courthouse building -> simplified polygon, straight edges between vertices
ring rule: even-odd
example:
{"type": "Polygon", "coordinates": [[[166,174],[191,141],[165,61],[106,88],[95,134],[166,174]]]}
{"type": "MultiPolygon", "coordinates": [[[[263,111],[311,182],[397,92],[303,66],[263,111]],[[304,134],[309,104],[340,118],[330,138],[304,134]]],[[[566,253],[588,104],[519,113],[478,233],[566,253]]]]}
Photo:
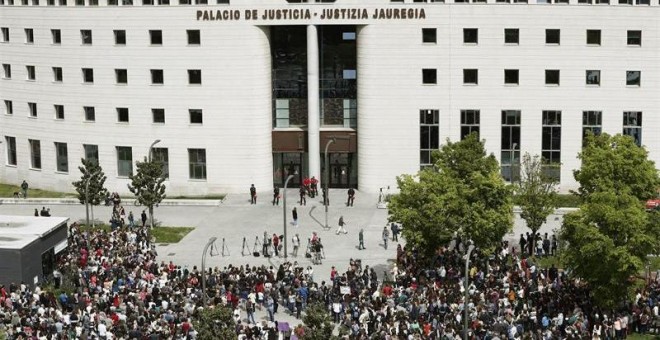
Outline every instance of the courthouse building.
{"type": "Polygon", "coordinates": [[[174,196],[247,191],[250,184],[266,192],[292,174],[294,187],[306,176],[319,178],[328,167],[330,188],[354,187],[369,193],[396,183],[395,176],[430,166],[430,151],[475,131],[501,163],[503,178],[516,181],[521,153],[540,154],[554,165],[547,170],[560,180],[562,192],[577,187],[571,172],[581,165],[577,158],[586,132],[626,133],[648,149],[653,160],[660,161],[660,0],[333,0],[0,0],[0,158],[0,182],[19,184],[24,178],[33,187],[72,192],[71,182],[79,178],[80,158],[95,159],[104,169],[109,190],[124,192],[136,162],[146,157],[154,140],[152,157],[162,161],[168,176],[168,192],[174,196]],[[328,146],[328,165],[323,158],[328,146]]]}

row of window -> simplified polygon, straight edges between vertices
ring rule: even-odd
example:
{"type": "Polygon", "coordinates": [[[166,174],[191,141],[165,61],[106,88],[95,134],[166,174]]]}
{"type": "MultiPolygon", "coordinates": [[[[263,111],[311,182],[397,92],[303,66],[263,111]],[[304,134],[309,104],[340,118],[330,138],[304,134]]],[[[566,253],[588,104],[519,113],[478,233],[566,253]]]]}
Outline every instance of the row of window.
{"type": "MultiPolygon", "coordinates": [[[[187,41],[188,45],[201,45],[201,35],[200,30],[186,30],[187,41]]],[[[163,34],[162,30],[148,30],[150,44],[156,46],[163,45],[163,34]]],[[[126,30],[113,30],[114,45],[126,45],[127,41],[127,37],[126,30]]],[[[80,32],[81,45],[93,45],[93,37],[92,30],[86,29],[82,29],[80,32]]],[[[60,29],[51,29],[51,44],[56,45],[62,44],[62,33],[60,29]]],[[[24,28],[25,38],[24,42],[27,44],[35,44],[34,31],[32,28],[24,28]]],[[[0,42],[6,43],[10,42],[10,31],[8,27],[0,27],[2,40],[0,42]]]]}
{"type": "MultiPolygon", "coordinates": [[[[505,69],[503,80],[505,85],[520,85],[520,71],[517,69],[505,69]]],[[[585,75],[585,84],[591,86],[601,86],[601,70],[586,70],[585,75]]],[[[463,69],[463,84],[468,85],[479,85],[478,69],[463,69]]],[[[556,86],[560,86],[560,70],[545,70],[545,85],[556,86]]],[[[626,77],[626,86],[641,86],[641,71],[633,70],[628,70],[625,75],[626,77]]],[[[431,85],[437,84],[437,69],[422,69],[422,84],[431,85]]]]}
{"type": "MultiPolygon", "coordinates": [[[[479,28],[463,28],[463,43],[471,45],[478,45],[479,41],[479,28]]],[[[520,42],[520,29],[516,28],[504,28],[504,43],[510,45],[518,45],[520,42]]],[[[586,29],[586,44],[590,46],[600,46],[602,42],[601,33],[601,29],[586,29]]],[[[545,43],[551,45],[560,45],[561,39],[561,29],[545,29],[545,43]]],[[[628,46],[642,46],[642,30],[627,30],[627,37],[626,42],[628,46]]],[[[422,43],[436,44],[438,40],[436,28],[422,28],[422,43]]]]}
{"type": "MultiPolygon", "coordinates": [[[[190,124],[203,124],[203,109],[188,109],[190,124]]],[[[152,108],[151,110],[153,123],[165,124],[165,109],[161,108],[152,108]]],[[[84,120],[88,122],[94,122],[96,119],[96,112],[95,107],[87,106],[83,106],[84,120]]],[[[129,108],[116,108],[117,122],[124,123],[129,123],[129,108]]],[[[60,120],[65,120],[65,110],[63,105],[56,104],[52,106],[55,119],[60,120]]],[[[37,103],[28,102],[28,107],[29,117],[34,118],[38,118],[38,108],[37,103]]],[[[13,115],[14,112],[13,101],[9,100],[4,100],[5,110],[5,115],[13,115]]]]}
{"type": "MultiPolygon", "coordinates": [[[[613,0],[612,3],[617,3],[621,5],[651,5],[651,0],[617,0],[613,0]]],[[[577,0],[578,4],[598,4],[609,5],[611,0],[577,0]]],[[[542,4],[570,4],[569,0],[536,0],[535,3],[542,4]]],[[[446,3],[487,3],[487,0],[447,0],[446,3]]],[[[495,3],[522,3],[527,4],[529,0],[495,0],[495,3]]],[[[412,0],[413,3],[445,3],[445,0],[412,0]]],[[[404,3],[404,0],[389,0],[393,3],[404,3]]],[[[534,3],[533,1],[528,3],[534,3]]]]}
{"type": "MultiPolygon", "coordinates": [[[[206,149],[188,148],[189,172],[189,179],[200,180],[205,180],[207,177],[206,164],[206,149]]],[[[127,177],[133,174],[133,164],[132,147],[126,146],[116,146],[117,172],[117,177],[127,177]]],[[[68,147],[67,143],[55,142],[54,146],[56,158],[56,171],[60,173],[69,173],[69,162],[68,147]]],[[[28,139],[30,154],[30,168],[34,170],[42,170],[42,157],[41,140],[28,139]]],[[[152,148],[152,159],[161,163],[165,177],[169,178],[169,155],[168,148],[152,148]]],[[[17,166],[18,164],[16,137],[9,136],[5,136],[6,147],[7,155],[6,164],[12,166],[17,166]]],[[[98,145],[84,144],[83,146],[85,159],[93,161],[98,164],[99,160],[98,145]]]]}
{"type": "MultiPolygon", "coordinates": [[[[202,85],[202,71],[198,69],[187,69],[188,79],[188,84],[193,85],[202,85]]],[[[150,69],[151,85],[164,85],[164,70],[160,69],[150,69]]],[[[116,84],[128,84],[128,69],[114,69],[116,84]]],[[[81,71],[82,82],[85,83],[90,84],[94,83],[94,68],[82,68],[81,71]]],[[[60,67],[52,67],[53,82],[63,82],[63,69],[60,67]]],[[[36,67],[32,65],[26,65],[26,80],[32,81],[36,81],[36,67]]],[[[12,79],[12,64],[2,64],[3,72],[3,79],[12,79]]]]}
{"type": "MultiPolygon", "coordinates": [[[[502,176],[508,181],[517,181],[520,177],[521,123],[521,110],[501,110],[501,168],[502,176]]],[[[547,176],[560,180],[562,111],[553,110],[543,110],[542,115],[542,127],[541,156],[548,163],[544,170],[547,176]]],[[[432,151],[439,148],[439,110],[430,110],[420,110],[420,167],[424,168],[432,166],[431,155],[432,151]]],[[[642,112],[636,111],[624,111],[623,116],[623,128],[622,133],[632,137],[639,146],[642,142],[642,112]]],[[[472,133],[480,133],[480,110],[461,110],[461,127],[460,134],[462,139],[472,133]]],[[[602,111],[583,111],[582,136],[583,140],[591,133],[597,135],[602,132],[602,111]]]]}
{"type": "MultiPolygon", "coordinates": [[[[27,5],[40,6],[40,0],[0,0],[0,5],[10,5],[8,6],[18,5],[29,6],[27,5]]],[[[135,2],[132,0],[107,0],[107,6],[132,6],[135,2]]],[[[72,0],[72,3],[76,6],[99,6],[99,0],[72,0]]],[[[209,4],[209,0],[178,0],[178,5],[205,5],[209,4]]],[[[141,0],[142,6],[161,5],[170,5],[170,0],[141,0]]],[[[68,6],[69,4],[67,0],[46,0],[46,6],[68,6]]],[[[230,4],[230,0],[216,0],[215,4],[230,4]]]]}

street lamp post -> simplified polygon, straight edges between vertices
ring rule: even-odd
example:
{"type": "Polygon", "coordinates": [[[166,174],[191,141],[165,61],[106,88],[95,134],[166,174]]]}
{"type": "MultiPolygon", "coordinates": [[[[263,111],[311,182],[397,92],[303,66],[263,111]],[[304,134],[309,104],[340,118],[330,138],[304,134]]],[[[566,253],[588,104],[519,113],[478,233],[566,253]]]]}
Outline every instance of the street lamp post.
{"type": "Polygon", "coordinates": [[[205,261],[208,249],[212,244],[216,241],[217,237],[211,237],[205,247],[203,252],[201,269],[202,271],[202,294],[203,306],[206,307],[207,303],[206,286],[205,261]]]}
{"type": "MultiPolygon", "coordinates": [[[[89,174],[89,176],[87,179],[85,186],[85,198],[86,218],[86,226],[89,227],[89,202],[88,195],[89,185],[92,178],[93,177],[97,175],[100,171],[101,170],[98,170],[93,173],[89,174]]],[[[93,207],[92,209],[92,221],[93,219],[93,207]]]]}
{"type": "Polygon", "coordinates": [[[286,206],[287,188],[289,180],[291,180],[298,173],[294,173],[294,174],[289,175],[285,181],[283,191],[283,216],[284,238],[284,255],[285,261],[288,257],[288,247],[287,224],[287,211],[286,206]]]}
{"type": "Polygon", "coordinates": [[[155,145],[161,142],[161,140],[160,139],[156,139],[150,146],[149,148],[148,155],[148,161],[151,162],[152,158],[153,149],[155,145]]]}
{"type": "Polygon", "coordinates": [[[325,168],[325,176],[324,180],[325,192],[324,198],[325,214],[325,224],[324,228],[329,230],[328,219],[328,211],[329,191],[328,187],[329,181],[329,167],[330,167],[328,155],[328,151],[330,144],[335,143],[338,139],[343,140],[350,140],[350,137],[346,136],[331,136],[327,142],[325,146],[324,154],[325,168]]]}
{"type": "Polygon", "coordinates": [[[469,272],[469,268],[470,256],[475,247],[471,244],[468,248],[466,255],[465,266],[465,278],[464,301],[464,330],[463,328],[464,335],[463,339],[468,340],[468,300],[469,294],[468,290],[469,272]]]}

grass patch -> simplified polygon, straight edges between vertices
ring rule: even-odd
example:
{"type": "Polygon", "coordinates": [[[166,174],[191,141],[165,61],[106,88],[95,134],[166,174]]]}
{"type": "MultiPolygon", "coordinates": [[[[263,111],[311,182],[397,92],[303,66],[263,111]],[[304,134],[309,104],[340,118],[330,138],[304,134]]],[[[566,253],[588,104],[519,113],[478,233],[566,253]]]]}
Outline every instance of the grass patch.
{"type": "MultiPolygon", "coordinates": [[[[70,193],[57,192],[38,189],[28,188],[28,198],[75,198],[77,195],[70,193]]],[[[4,184],[0,184],[0,197],[8,198],[12,198],[14,196],[14,192],[22,192],[22,191],[19,185],[4,184]]]]}
{"type": "Polygon", "coordinates": [[[223,200],[225,199],[227,195],[225,194],[209,194],[211,195],[193,196],[169,196],[166,198],[173,199],[182,199],[201,200],[223,200]]]}
{"type": "Polygon", "coordinates": [[[656,335],[644,335],[635,333],[631,333],[633,334],[628,335],[627,339],[636,340],[645,340],[658,339],[656,335]]]}
{"type": "MultiPolygon", "coordinates": [[[[178,243],[182,239],[195,228],[191,227],[174,227],[162,226],[160,227],[152,228],[150,232],[156,243],[178,243]]],[[[110,226],[106,224],[96,224],[95,227],[96,230],[103,230],[107,232],[111,230],[110,226]]],[[[84,225],[80,225],[82,230],[91,230],[92,226],[88,227],[84,225]]]]}
{"type": "Polygon", "coordinates": [[[560,261],[560,259],[558,256],[554,256],[540,257],[533,256],[530,260],[540,268],[550,268],[554,264],[556,268],[562,268],[560,261]]]}

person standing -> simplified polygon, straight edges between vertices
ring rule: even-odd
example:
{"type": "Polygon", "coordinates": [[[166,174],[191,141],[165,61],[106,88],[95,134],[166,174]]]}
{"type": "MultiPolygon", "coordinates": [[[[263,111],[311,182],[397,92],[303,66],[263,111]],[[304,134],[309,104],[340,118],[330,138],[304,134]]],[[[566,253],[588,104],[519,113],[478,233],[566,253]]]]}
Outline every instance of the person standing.
{"type": "Polygon", "coordinates": [[[291,254],[295,257],[297,257],[298,250],[300,246],[300,242],[299,235],[296,233],[292,240],[293,246],[293,254],[291,254]]]}
{"type": "Polygon", "coordinates": [[[37,208],[35,208],[34,215],[35,217],[39,217],[39,212],[37,208]]]}
{"type": "Polygon", "coordinates": [[[272,237],[272,245],[273,243],[274,252],[275,256],[279,256],[279,248],[278,250],[279,244],[279,237],[274,233],[272,237]]]}
{"type": "Polygon", "coordinates": [[[551,245],[551,255],[554,256],[555,256],[557,252],[558,244],[556,237],[557,236],[553,234],[552,236],[551,245]]]}
{"type": "Polygon", "coordinates": [[[269,239],[267,231],[264,231],[263,240],[262,250],[262,254],[264,257],[268,257],[269,256],[268,251],[269,239]]]}
{"type": "Polygon", "coordinates": [[[351,206],[352,208],[354,201],[355,195],[355,191],[352,187],[348,189],[348,195],[347,206],[351,206]]]}
{"type": "Polygon", "coordinates": [[[526,246],[526,240],[523,234],[521,232],[520,236],[520,240],[519,241],[521,256],[525,254],[526,253],[526,249],[525,244],[526,246]]]}
{"type": "Polygon", "coordinates": [[[314,197],[318,195],[318,181],[313,175],[311,179],[310,178],[311,193],[311,197],[314,197]]]}
{"type": "Polygon", "coordinates": [[[274,306],[275,302],[271,295],[269,294],[267,294],[266,303],[266,309],[268,313],[269,317],[270,322],[274,322],[274,306]]]}
{"type": "Polygon", "coordinates": [[[306,201],[305,194],[306,196],[306,191],[304,186],[301,186],[299,190],[300,200],[300,204],[301,206],[306,205],[306,201]]]}
{"type": "Polygon", "coordinates": [[[21,185],[21,187],[24,200],[25,199],[28,197],[28,188],[29,186],[25,179],[23,181],[21,185]]]}
{"type": "Polygon", "coordinates": [[[255,184],[251,184],[250,191],[251,200],[251,204],[256,204],[257,200],[256,189],[254,185],[255,184]]]}
{"type": "Polygon", "coordinates": [[[344,229],[345,223],[343,218],[343,214],[342,216],[340,216],[338,223],[338,228],[336,232],[336,235],[339,235],[340,232],[342,232],[345,234],[347,234],[347,232],[345,228],[344,229]]]}
{"type": "Polygon", "coordinates": [[[296,207],[294,207],[292,211],[292,215],[293,223],[295,227],[298,227],[298,215],[296,207]]]}
{"type": "Polygon", "coordinates": [[[129,223],[129,227],[131,228],[135,227],[134,215],[133,214],[131,210],[129,213],[128,219],[129,223]]]}
{"type": "Polygon", "coordinates": [[[147,218],[146,210],[143,210],[141,214],[142,227],[144,228],[146,226],[147,218]]]}
{"type": "Polygon", "coordinates": [[[364,231],[362,227],[359,232],[359,244],[358,248],[359,250],[363,250],[367,248],[364,247],[364,231]]]}
{"type": "Polygon", "coordinates": [[[384,244],[384,248],[387,249],[389,236],[389,231],[386,226],[383,228],[382,235],[382,236],[384,244]]]}
{"type": "Polygon", "coordinates": [[[398,242],[398,235],[399,229],[397,224],[393,222],[391,224],[392,236],[393,242],[398,242]]]}
{"type": "Polygon", "coordinates": [[[327,192],[325,188],[322,188],[322,196],[324,204],[325,205],[329,206],[329,198],[327,196],[327,192]]]}
{"type": "Polygon", "coordinates": [[[278,186],[276,185],[274,186],[273,195],[273,205],[279,205],[280,195],[280,191],[278,186]]]}

